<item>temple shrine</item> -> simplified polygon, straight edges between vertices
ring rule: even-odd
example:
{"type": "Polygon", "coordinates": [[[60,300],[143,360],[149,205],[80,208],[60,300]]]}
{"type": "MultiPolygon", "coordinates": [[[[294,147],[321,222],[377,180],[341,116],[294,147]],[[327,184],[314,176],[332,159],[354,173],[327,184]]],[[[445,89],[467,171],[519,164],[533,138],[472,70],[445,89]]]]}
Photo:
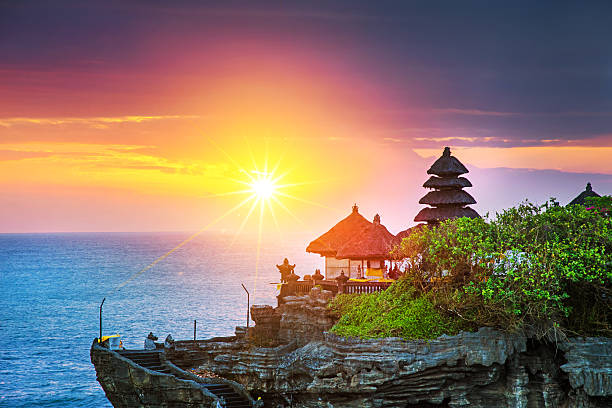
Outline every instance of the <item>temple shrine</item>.
{"type": "Polygon", "coordinates": [[[354,205],[350,214],[338,223],[327,232],[316,239],[309,244],[306,251],[312,253],[317,253],[325,258],[325,279],[330,280],[339,276],[343,272],[349,278],[382,278],[386,260],[390,260],[390,252],[395,245],[399,244],[400,239],[388,231],[386,227],[382,225],[378,213],[374,218],[372,223],[359,213],[357,205],[354,205]]]}

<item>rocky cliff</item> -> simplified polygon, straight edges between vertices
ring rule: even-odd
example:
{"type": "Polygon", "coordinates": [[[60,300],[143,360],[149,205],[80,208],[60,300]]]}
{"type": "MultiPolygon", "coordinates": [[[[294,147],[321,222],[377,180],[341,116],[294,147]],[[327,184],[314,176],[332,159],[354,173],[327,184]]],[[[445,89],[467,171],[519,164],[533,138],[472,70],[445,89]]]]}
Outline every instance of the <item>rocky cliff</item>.
{"type": "Polygon", "coordinates": [[[252,334],[276,336],[270,343],[279,344],[275,347],[257,347],[244,336],[231,341],[198,343],[196,348],[177,349],[168,357],[178,365],[187,368],[194,365],[243,384],[255,396],[261,396],[268,407],[491,407],[612,407],[612,340],[604,338],[573,339],[552,344],[484,328],[476,333],[461,333],[456,336],[445,336],[429,341],[407,341],[397,338],[365,340],[338,337],[326,332],[333,324],[333,318],[325,308],[330,295],[315,289],[310,295],[290,298],[279,308],[253,308],[253,317],[258,324],[252,334]]]}

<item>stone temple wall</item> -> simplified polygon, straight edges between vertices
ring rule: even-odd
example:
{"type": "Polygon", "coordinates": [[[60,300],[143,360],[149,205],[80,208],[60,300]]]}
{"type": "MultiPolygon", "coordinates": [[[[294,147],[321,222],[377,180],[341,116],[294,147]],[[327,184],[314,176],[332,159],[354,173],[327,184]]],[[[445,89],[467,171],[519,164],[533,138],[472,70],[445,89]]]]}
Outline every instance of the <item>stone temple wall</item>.
{"type": "Polygon", "coordinates": [[[331,329],[337,319],[327,308],[327,304],[334,297],[332,292],[315,287],[310,292],[308,295],[300,296],[288,296],[284,298],[284,303],[277,308],[277,313],[281,316],[278,336],[280,343],[285,344],[295,341],[299,345],[304,345],[313,340],[323,340],[325,332],[331,329]]]}
{"type": "Polygon", "coordinates": [[[256,344],[274,346],[284,344],[295,343],[299,345],[304,345],[313,340],[322,340],[325,332],[329,330],[336,323],[336,317],[327,308],[328,303],[334,297],[332,292],[315,287],[307,295],[299,296],[285,296],[281,305],[276,308],[268,305],[254,305],[251,309],[251,315],[256,324],[249,334],[256,344]]]}

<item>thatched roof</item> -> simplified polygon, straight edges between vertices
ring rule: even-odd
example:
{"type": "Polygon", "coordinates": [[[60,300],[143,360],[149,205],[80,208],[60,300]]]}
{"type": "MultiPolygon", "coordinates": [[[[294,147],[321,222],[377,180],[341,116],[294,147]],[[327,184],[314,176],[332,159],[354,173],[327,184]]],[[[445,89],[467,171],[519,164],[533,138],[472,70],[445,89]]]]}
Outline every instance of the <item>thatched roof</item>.
{"type": "Polygon", "coordinates": [[[593,191],[592,188],[590,181],[589,183],[588,181],[585,191],[582,192],[567,205],[574,205],[576,204],[585,205],[585,199],[589,197],[600,197],[600,195],[593,191]]]}
{"type": "Polygon", "coordinates": [[[443,153],[441,157],[437,159],[427,172],[429,174],[433,174],[444,177],[455,176],[462,174],[468,173],[468,171],[462,163],[457,159],[453,156],[451,156],[450,149],[449,147],[445,147],[443,153]]]}
{"type": "Polygon", "coordinates": [[[445,207],[425,208],[420,211],[415,218],[414,221],[421,222],[421,221],[428,222],[437,222],[449,219],[465,217],[472,218],[478,218],[480,217],[476,211],[469,207],[445,207]]]}
{"type": "Polygon", "coordinates": [[[423,184],[423,187],[435,189],[458,189],[466,187],[472,187],[471,182],[467,179],[463,177],[449,178],[443,178],[432,176],[423,184]]]}
{"type": "Polygon", "coordinates": [[[408,237],[411,234],[418,231],[428,224],[421,223],[407,229],[399,232],[396,236],[400,241],[404,238],[408,237]]]}
{"type": "Polygon", "coordinates": [[[335,256],[339,249],[355,236],[358,236],[373,224],[363,217],[358,211],[358,207],[354,204],[351,214],[339,222],[327,232],[310,243],[306,249],[307,252],[313,253],[317,253],[324,256],[335,256]]]}
{"type": "Polygon", "coordinates": [[[391,250],[400,243],[400,239],[390,233],[384,225],[380,224],[380,217],[377,215],[372,223],[364,230],[353,237],[337,251],[335,257],[339,259],[388,259],[391,250]]]}
{"type": "Polygon", "coordinates": [[[468,193],[462,190],[443,190],[439,191],[432,191],[428,193],[418,201],[421,204],[428,204],[433,206],[448,205],[456,205],[463,206],[476,203],[475,199],[468,193]]]}

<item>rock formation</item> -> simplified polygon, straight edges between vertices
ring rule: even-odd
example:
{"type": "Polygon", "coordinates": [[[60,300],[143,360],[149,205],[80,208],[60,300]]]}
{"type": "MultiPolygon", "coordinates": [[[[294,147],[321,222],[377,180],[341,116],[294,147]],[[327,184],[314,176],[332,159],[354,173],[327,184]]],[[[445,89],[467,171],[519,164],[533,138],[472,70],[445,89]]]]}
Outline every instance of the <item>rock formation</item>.
{"type": "Polygon", "coordinates": [[[199,343],[197,348],[178,348],[167,357],[183,369],[195,366],[243,384],[253,396],[262,396],[266,407],[470,407],[585,407],[612,407],[612,340],[605,338],[573,339],[553,344],[484,328],[475,333],[461,333],[456,336],[444,336],[428,341],[407,341],[399,338],[369,339],[342,338],[326,332],[333,324],[334,318],[325,306],[331,295],[317,288],[307,296],[293,297],[276,309],[266,309],[267,322],[277,325],[278,347],[254,347],[246,334],[233,341],[222,340],[199,343]]]}

